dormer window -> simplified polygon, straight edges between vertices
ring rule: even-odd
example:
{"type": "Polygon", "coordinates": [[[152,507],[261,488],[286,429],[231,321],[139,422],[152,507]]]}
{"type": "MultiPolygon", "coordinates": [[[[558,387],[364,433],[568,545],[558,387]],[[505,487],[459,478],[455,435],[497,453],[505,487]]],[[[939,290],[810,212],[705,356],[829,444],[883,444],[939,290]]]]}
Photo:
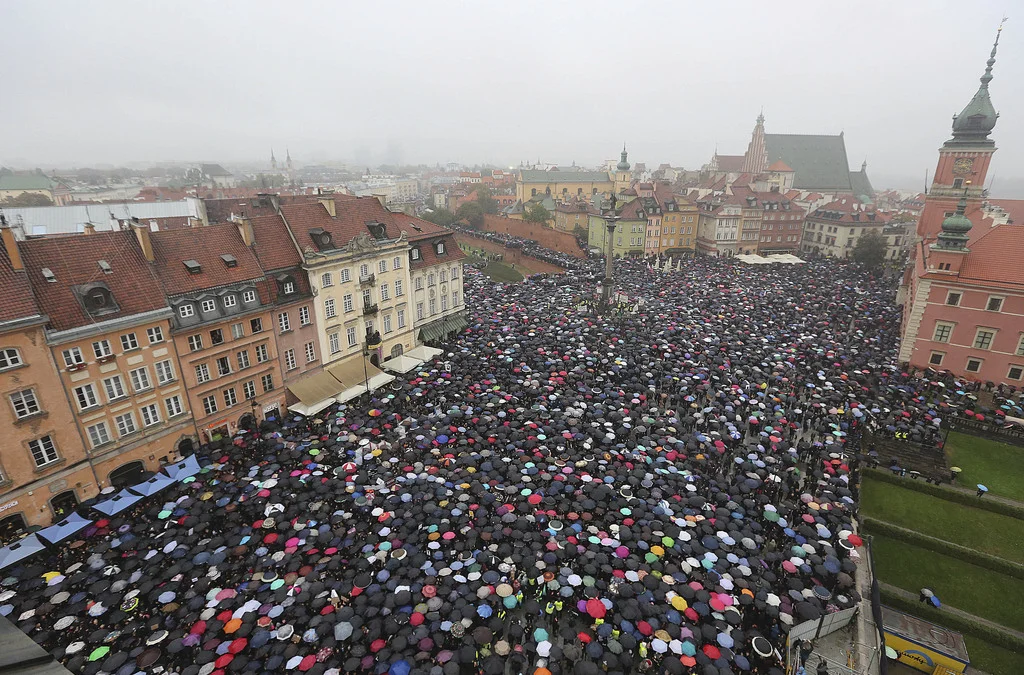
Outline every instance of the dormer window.
{"type": "Polygon", "coordinates": [[[216,304],[215,300],[210,299],[206,300],[203,300],[201,307],[203,313],[213,313],[216,309],[216,304]]]}
{"type": "Polygon", "coordinates": [[[445,244],[442,240],[436,243],[436,253],[439,255],[443,255],[446,253],[445,244]]]}
{"type": "Polygon", "coordinates": [[[228,268],[232,268],[237,267],[238,263],[236,257],[230,254],[222,254],[220,257],[228,268]]]}
{"type": "Polygon", "coordinates": [[[193,305],[189,304],[183,304],[178,307],[178,314],[180,318],[189,318],[195,315],[195,311],[193,305]]]}
{"type": "Polygon", "coordinates": [[[386,239],[386,226],[382,223],[375,221],[370,221],[366,223],[369,232],[372,237],[379,240],[386,239]]]}
{"type": "Polygon", "coordinates": [[[419,248],[414,247],[410,249],[410,259],[413,261],[419,261],[421,258],[421,253],[419,248]]]}
{"type": "Polygon", "coordinates": [[[334,248],[331,234],[322,228],[312,228],[309,232],[310,237],[319,250],[328,250],[334,248]]]}
{"type": "Polygon", "coordinates": [[[85,309],[90,315],[95,316],[113,313],[120,310],[113,298],[111,291],[105,284],[99,283],[92,283],[76,287],[75,290],[79,297],[85,309]]]}
{"type": "Polygon", "coordinates": [[[295,287],[294,282],[288,281],[283,284],[283,293],[287,295],[287,294],[291,294],[295,292],[295,287]]]}
{"type": "Polygon", "coordinates": [[[257,301],[256,290],[246,290],[243,294],[243,302],[248,304],[249,303],[253,303],[257,301]]]}
{"type": "Polygon", "coordinates": [[[198,274],[202,271],[200,263],[193,259],[182,261],[189,274],[198,274]]]}

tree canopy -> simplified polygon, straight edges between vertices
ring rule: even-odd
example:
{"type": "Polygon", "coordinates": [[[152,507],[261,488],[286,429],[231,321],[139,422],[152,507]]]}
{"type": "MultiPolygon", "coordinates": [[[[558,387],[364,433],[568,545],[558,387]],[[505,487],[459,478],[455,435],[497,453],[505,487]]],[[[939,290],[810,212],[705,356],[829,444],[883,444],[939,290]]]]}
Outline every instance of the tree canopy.
{"type": "Polygon", "coordinates": [[[441,207],[435,207],[421,216],[423,219],[442,227],[449,227],[460,219],[448,209],[441,207]]]}
{"type": "Polygon", "coordinates": [[[2,205],[10,207],[22,207],[45,206],[52,206],[53,202],[50,198],[43,194],[30,192],[24,192],[14,197],[9,197],[2,201],[2,205]]]}
{"type": "Polygon", "coordinates": [[[524,220],[536,223],[546,223],[551,217],[549,211],[541,204],[537,203],[528,205],[524,212],[524,220]]]}
{"type": "Polygon", "coordinates": [[[476,229],[481,229],[484,224],[484,213],[483,208],[478,201],[471,201],[463,204],[459,207],[456,213],[457,217],[462,220],[466,220],[470,226],[476,229]]]}
{"type": "Polygon", "coordinates": [[[869,231],[861,236],[857,241],[854,247],[852,255],[853,259],[864,264],[869,268],[874,268],[880,265],[885,259],[887,245],[885,237],[881,232],[875,231],[869,231]]]}

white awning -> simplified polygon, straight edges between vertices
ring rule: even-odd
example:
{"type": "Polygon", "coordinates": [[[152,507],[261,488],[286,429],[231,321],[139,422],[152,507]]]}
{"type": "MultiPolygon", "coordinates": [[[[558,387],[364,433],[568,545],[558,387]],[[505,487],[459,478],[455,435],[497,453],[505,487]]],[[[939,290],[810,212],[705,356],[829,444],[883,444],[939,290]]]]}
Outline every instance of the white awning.
{"type": "Polygon", "coordinates": [[[341,383],[330,372],[322,371],[304,377],[286,386],[305,406],[312,406],[320,402],[331,398],[347,386],[341,383]]]}
{"type": "Polygon", "coordinates": [[[330,397],[318,402],[308,405],[301,403],[294,404],[288,407],[288,410],[307,417],[312,417],[336,401],[335,397],[330,397]]]}
{"type": "Polygon", "coordinates": [[[406,373],[414,369],[424,362],[404,354],[387,360],[382,363],[382,368],[395,373],[406,373]]]}
{"type": "Polygon", "coordinates": [[[430,360],[443,353],[443,350],[430,347],[426,345],[421,345],[407,352],[406,356],[425,362],[430,360]]]}
{"type": "Polygon", "coordinates": [[[376,390],[392,382],[396,379],[395,376],[387,373],[380,373],[370,378],[368,383],[370,390],[376,390]]]}
{"type": "Polygon", "coordinates": [[[365,393],[366,388],[361,384],[345,390],[335,397],[338,403],[345,403],[365,393]]]}

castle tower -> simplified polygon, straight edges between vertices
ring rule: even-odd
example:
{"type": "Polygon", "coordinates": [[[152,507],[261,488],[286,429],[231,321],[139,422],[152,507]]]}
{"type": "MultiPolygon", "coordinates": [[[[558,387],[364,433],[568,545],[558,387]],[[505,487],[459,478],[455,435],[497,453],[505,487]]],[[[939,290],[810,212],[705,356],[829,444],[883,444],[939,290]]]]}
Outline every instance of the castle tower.
{"type": "Polygon", "coordinates": [[[959,210],[957,201],[964,197],[965,207],[961,214],[966,218],[979,218],[984,186],[992,157],[996,149],[994,141],[988,137],[999,119],[990,98],[989,89],[1001,29],[1000,25],[977,92],[960,114],[953,117],[952,136],[939,150],[939,156],[931,187],[917,225],[917,235],[926,242],[934,241],[942,230],[946,214],[959,210]]]}

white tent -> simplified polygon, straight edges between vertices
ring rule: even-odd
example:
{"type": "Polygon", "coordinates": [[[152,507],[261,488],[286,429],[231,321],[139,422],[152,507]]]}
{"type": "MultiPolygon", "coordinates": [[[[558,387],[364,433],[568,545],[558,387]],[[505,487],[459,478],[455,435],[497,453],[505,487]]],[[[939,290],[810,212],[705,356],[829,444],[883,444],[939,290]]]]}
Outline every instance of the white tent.
{"type": "Polygon", "coordinates": [[[330,397],[309,405],[298,403],[288,406],[288,410],[307,417],[311,417],[335,402],[336,398],[330,397]]]}
{"type": "Polygon", "coordinates": [[[382,368],[395,373],[406,373],[414,369],[424,362],[403,354],[386,360],[382,364],[382,368]]]}
{"type": "Polygon", "coordinates": [[[406,356],[419,360],[423,362],[429,361],[442,354],[443,350],[430,347],[426,345],[421,345],[407,352],[406,356]]]}

